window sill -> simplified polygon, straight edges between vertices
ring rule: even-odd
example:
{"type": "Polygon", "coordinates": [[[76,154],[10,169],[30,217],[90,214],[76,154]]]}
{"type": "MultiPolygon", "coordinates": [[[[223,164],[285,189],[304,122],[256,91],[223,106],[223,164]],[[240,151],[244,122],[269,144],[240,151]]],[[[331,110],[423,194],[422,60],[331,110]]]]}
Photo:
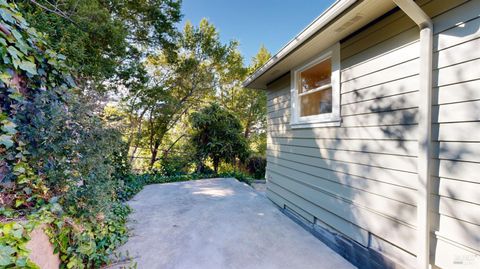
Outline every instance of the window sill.
{"type": "Polygon", "coordinates": [[[334,119],[326,121],[299,122],[291,123],[290,125],[292,129],[305,129],[312,128],[331,127],[337,127],[341,126],[341,120],[339,117],[338,119],[334,119]]]}

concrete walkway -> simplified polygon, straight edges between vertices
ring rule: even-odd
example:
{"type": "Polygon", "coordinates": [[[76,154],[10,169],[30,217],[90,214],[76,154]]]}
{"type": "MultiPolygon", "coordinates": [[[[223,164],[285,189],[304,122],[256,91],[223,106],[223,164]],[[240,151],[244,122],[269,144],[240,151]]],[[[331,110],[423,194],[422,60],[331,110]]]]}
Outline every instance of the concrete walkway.
{"type": "Polygon", "coordinates": [[[279,211],[277,207],[264,196],[258,193],[250,187],[234,179],[210,179],[203,180],[147,186],[129,203],[134,210],[130,224],[134,234],[119,251],[128,253],[137,263],[139,269],[165,268],[169,269],[180,268],[190,269],[199,268],[213,269],[218,268],[294,268],[305,269],[310,268],[341,269],[354,268],[353,266],[279,211]]]}

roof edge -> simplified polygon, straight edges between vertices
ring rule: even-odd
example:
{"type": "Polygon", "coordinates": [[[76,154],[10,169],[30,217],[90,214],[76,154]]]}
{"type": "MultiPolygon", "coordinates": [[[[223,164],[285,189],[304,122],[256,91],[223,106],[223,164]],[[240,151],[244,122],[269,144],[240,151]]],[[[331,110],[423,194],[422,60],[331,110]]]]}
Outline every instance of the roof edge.
{"type": "Polygon", "coordinates": [[[251,84],[257,79],[264,74],[274,66],[281,61],[293,51],[302,45],[312,36],[333,20],[338,17],[341,13],[358,1],[359,0],[338,0],[323,12],[312,22],[306,27],[297,35],[292,39],[285,45],[273,56],[263,65],[259,68],[252,74],[243,81],[242,86],[247,87],[251,84]]]}

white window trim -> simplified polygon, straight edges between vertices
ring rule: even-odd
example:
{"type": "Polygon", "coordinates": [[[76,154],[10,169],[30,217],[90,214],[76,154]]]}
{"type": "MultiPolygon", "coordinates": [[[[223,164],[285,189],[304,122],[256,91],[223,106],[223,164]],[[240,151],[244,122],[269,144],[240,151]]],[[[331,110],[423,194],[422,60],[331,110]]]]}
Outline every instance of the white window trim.
{"type": "Polygon", "coordinates": [[[336,43],[313,60],[301,66],[294,69],[291,73],[291,128],[308,128],[334,126],[340,126],[341,122],[340,111],[340,44],[336,43]],[[329,58],[331,58],[332,70],[331,78],[332,96],[332,112],[323,114],[299,117],[300,111],[299,96],[297,87],[298,83],[298,79],[301,72],[329,58]]]}

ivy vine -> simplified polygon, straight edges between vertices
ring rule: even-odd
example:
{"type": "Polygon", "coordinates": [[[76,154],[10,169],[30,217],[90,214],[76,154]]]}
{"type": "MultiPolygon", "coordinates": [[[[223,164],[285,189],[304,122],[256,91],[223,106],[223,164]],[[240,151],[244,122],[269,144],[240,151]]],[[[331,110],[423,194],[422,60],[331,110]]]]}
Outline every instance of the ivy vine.
{"type": "Polygon", "coordinates": [[[29,240],[29,233],[40,224],[45,224],[46,232],[60,257],[63,268],[97,268],[108,262],[114,248],[126,240],[127,232],[125,225],[130,209],[118,200],[116,192],[122,181],[118,178],[125,174],[125,164],[121,160],[119,146],[113,142],[121,140],[112,131],[103,127],[100,116],[89,113],[74,79],[73,72],[65,65],[65,56],[49,49],[43,35],[30,26],[22,16],[14,2],[0,0],[0,191],[0,268],[38,268],[28,257],[26,245],[29,240]],[[100,141],[101,145],[95,150],[88,149],[88,141],[100,141]],[[32,134],[44,134],[45,138],[32,137],[32,134]],[[89,211],[90,207],[94,208],[97,202],[99,207],[89,211]]]}

